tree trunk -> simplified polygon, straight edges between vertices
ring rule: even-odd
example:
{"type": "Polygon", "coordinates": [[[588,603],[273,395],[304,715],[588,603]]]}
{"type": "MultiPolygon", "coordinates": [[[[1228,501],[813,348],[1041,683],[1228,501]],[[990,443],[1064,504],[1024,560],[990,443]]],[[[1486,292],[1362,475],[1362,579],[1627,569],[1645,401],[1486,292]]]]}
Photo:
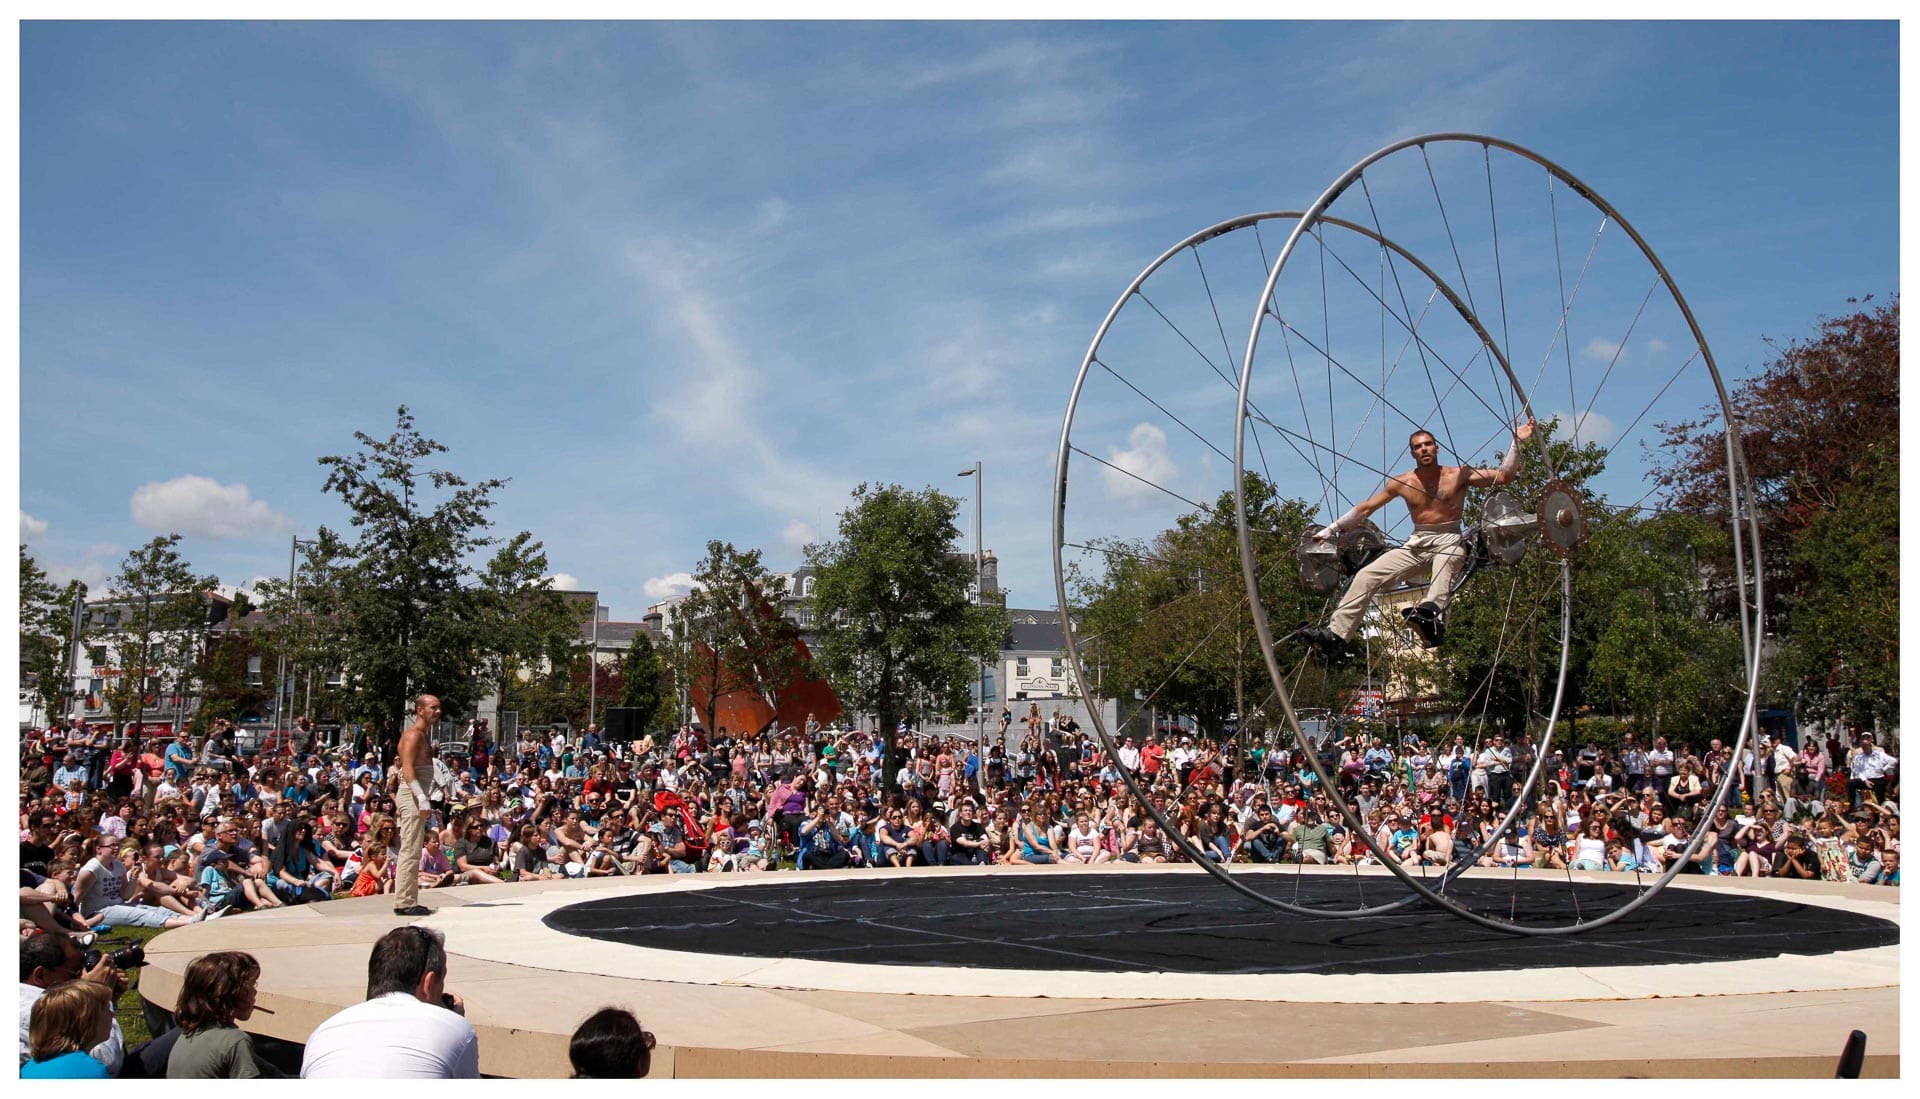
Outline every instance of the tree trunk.
{"type": "Polygon", "coordinates": [[[879,683],[877,706],[880,734],[883,748],[881,789],[883,800],[897,792],[896,777],[898,768],[895,729],[896,724],[894,690],[894,677],[891,660],[883,662],[879,683]]]}

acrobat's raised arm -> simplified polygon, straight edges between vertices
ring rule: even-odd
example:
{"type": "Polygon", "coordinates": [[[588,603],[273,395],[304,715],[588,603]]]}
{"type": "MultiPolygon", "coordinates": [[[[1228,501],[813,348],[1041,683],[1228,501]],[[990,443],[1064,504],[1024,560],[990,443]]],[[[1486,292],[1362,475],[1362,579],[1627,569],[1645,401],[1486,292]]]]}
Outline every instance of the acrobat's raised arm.
{"type": "Polygon", "coordinates": [[[1507,450],[1499,467],[1493,469],[1479,468],[1470,471],[1468,477],[1469,486],[1480,487],[1502,485],[1512,482],[1517,476],[1521,465],[1523,444],[1531,437],[1535,429],[1534,421],[1528,420],[1516,428],[1513,434],[1513,444],[1507,450]]]}

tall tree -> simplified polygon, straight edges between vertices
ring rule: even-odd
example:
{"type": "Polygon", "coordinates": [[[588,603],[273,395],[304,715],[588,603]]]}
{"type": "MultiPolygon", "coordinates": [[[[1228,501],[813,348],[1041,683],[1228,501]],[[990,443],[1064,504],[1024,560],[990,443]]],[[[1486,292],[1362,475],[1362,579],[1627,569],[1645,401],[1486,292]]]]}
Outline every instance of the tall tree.
{"type": "MultiPolygon", "coordinates": [[[[1800,701],[1816,716],[1872,721],[1897,697],[1897,650],[1893,621],[1898,606],[1899,300],[1848,302],[1858,309],[1838,318],[1821,318],[1816,336],[1777,347],[1776,356],[1730,394],[1747,468],[1753,481],[1767,595],[1767,633],[1783,641],[1776,664],[1776,702],[1800,701]]],[[[1662,426],[1672,459],[1660,473],[1673,505],[1725,527],[1728,496],[1721,413],[1712,407],[1698,420],[1662,426]]],[[[1708,563],[1727,573],[1725,561],[1708,563]]]]}
{"type": "Polygon", "coordinates": [[[482,691],[486,620],[469,557],[495,542],[488,533],[493,494],[507,483],[497,478],[474,482],[429,462],[449,448],[419,432],[408,408],[399,407],[394,431],[384,440],[357,431],[358,452],[319,458],[328,473],[322,490],[336,494],[350,510],[356,535],[348,548],[352,562],[342,575],[341,604],[348,626],[345,648],[350,677],[346,693],[352,715],[366,721],[400,720],[410,709],[410,696],[427,691],[440,696],[449,716],[469,712],[482,691]]]}
{"type": "Polygon", "coordinates": [[[759,550],[738,551],[730,542],[709,541],[706,555],[693,574],[693,590],[675,608],[675,639],[683,654],[696,695],[704,697],[705,728],[715,730],[719,703],[725,695],[738,691],[750,691],[777,713],[785,691],[806,671],[807,661],[800,655],[798,628],[779,611],[787,595],[785,578],[766,569],[759,550]]]}
{"type": "Polygon", "coordinates": [[[895,726],[906,701],[923,695],[942,705],[970,689],[979,661],[995,658],[1010,629],[1004,606],[970,603],[967,594],[975,566],[966,557],[950,552],[960,533],[955,523],[957,501],[931,488],[916,491],[863,484],[854,491],[852,505],[841,513],[836,541],[807,547],[807,559],[817,570],[810,602],[818,638],[818,661],[844,704],[877,714],[882,735],[884,782],[890,792],[897,776],[895,726]]]}
{"type": "Polygon", "coordinates": [[[250,716],[264,716],[271,713],[274,692],[268,682],[253,683],[248,673],[250,660],[257,656],[264,661],[273,659],[268,649],[251,631],[230,631],[207,644],[195,673],[200,685],[201,704],[194,717],[194,730],[197,735],[206,734],[211,718],[222,718],[237,721],[250,716]]]}
{"type": "Polygon", "coordinates": [[[1834,506],[1814,517],[1791,541],[1790,558],[1805,580],[1790,614],[1791,632],[1778,657],[1788,699],[1799,693],[1813,717],[1846,721],[1865,728],[1899,720],[1899,470],[1893,446],[1874,447],[1872,459],[1836,497],[1834,506]]]}
{"type": "MultiPolygon", "coordinates": [[[[1100,575],[1074,570],[1069,577],[1070,599],[1079,610],[1076,627],[1082,659],[1100,695],[1117,699],[1144,698],[1160,711],[1194,716],[1205,728],[1220,730],[1236,712],[1244,729],[1258,729],[1272,692],[1253,625],[1240,558],[1232,491],[1225,491],[1209,508],[1186,513],[1148,542],[1099,541],[1100,575]]],[[[1321,602],[1300,583],[1292,549],[1306,530],[1310,510],[1304,502],[1280,499],[1265,479],[1249,471],[1245,477],[1246,509],[1261,571],[1262,601],[1274,630],[1284,635],[1302,623],[1324,617],[1321,602]]],[[[1309,681],[1296,684],[1293,697],[1323,706],[1334,693],[1351,687],[1359,672],[1326,676],[1316,665],[1309,681]]]]}
{"type": "MultiPolygon", "coordinates": [[[[567,667],[582,644],[582,616],[580,607],[553,588],[543,544],[524,531],[502,542],[479,577],[474,610],[484,623],[484,643],[479,668],[489,685],[504,698],[509,678],[517,676],[520,669],[545,665],[567,667]]],[[[590,604],[586,613],[597,613],[590,604]]]]}
{"type": "MultiPolygon", "coordinates": [[[[291,673],[284,688],[293,694],[286,710],[301,711],[310,696],[318,713],[335,716],[347,692],[334,684],[349,659],[349,625],[344,600],[347,571],[352,564],[350,548],[336,532],[322,526],[314,539],[301,541],[292,583],[276,577],[262,580],[256,590],[264,625],[257,631],[260,656],[272,662],[277,676],[283,660],[291,673]]],[[[282,711],[282,721],[290,725],[292,712],[282,711]]],[[[240,703],[250,708],[251,700],[240,703]]]]}
{"type": "Polygon", "coordinates": [[[643,728],[652,729],[672,722],[663,720],[663,710],[667,710],[670,697],[665,678],[666,671],[649,634],[644,629],[636,632],[622,661],[622,688],[619,700],[619,706],[636,709],[640,712],[643,728]]]}
{"type": "Polygon", "coordinates": [[[76,599],[84,599],[85,587],[78,580],[70,581],[64,590],[54,585],[23,544],[19,548],[20,670],[23,684],[30,684],[48,718],[58,715],[71,687],[68,674],[73,609],[76,599]]]}
{"type": "Polygon", "coordinates": [[[197,575],[178,551],[180,534],[157,537],[129,553],[107,584],[107,598],[118,623],[113,645],[119,674],[106,687],[107,704],[117,726],[140,719],[146,707],[168,690],[184,697],[189,679],[197,669],[209,614],[208,592],[218,584],[217,577],[197,575]]]}
{"type": "Polygon", "coordinates": [[[1582,550],[1575,585],[1576,620],[1583,665],[1575,693],[1587,703],[1631,714],[1649,734],[1691,738],[1710,736],[1734,726],[1740,720],[1744,663],[1737,622],[1710,613],[1712,593],[1698,562],[1724,553],[1728,534],[1691,515],[1670,512],[1643,517],[1630,513],[1614,515],[1582,550]]]}

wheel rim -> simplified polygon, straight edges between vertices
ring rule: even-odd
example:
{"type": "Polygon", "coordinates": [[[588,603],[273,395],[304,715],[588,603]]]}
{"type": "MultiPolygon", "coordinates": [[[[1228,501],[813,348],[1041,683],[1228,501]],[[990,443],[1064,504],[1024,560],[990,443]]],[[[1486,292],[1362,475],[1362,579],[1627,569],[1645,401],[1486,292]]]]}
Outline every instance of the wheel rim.
{"type": "MultiPolygon", "coordinates": [[[[1369,830],[1339,791],[1303,732],[1276,650],[1274,634],[1261,596],[1260,571],[1241,498],[1249,435],[1259,426],[1252,392],[1262,332],[1271,314],[1283,334],[1290,326],[1276,306],[1276,287],[1306,238],[1316,234],[1318,225],[1335,221],[1328,210],[1358,182],[1377,231],[1380,217],[1365,176],[1368,169],[1400,153],[1418,148],[1468,300],[1453,303],[1487,347],[1511,391],[1512,407],[1534,418],[1533,400],[1547,360],[1531,386],[1522,382],[1507,354],[1479,320],[1472,304],[1472,291],[1440,185],[1427,154],[1428,145],[1478,147],[1486,165],[1486,195],[1492,215],[1494,264],[1498,278],[1501,325],[1511,347],[1505,278],[1500,266],[1499,221],[1491,153],[1496,149],[1545,170],[1548,180],[1548,204],[1552,207],[1555,183],[1563,185],[1601,214],[1601,233],[1609,223],[1617,224],[1655,276],[1642,307],[1663,287],[1682,327],[1690,336],[1724,425],[1732,419],[1725,389],[1697,321],[1667,270],[1641,236],[1591,188],[1545,158],[1510,143],[1478,135],[1453,133],[1426,135],[1386,146],[1350,168],[1300,217],[1273,264],[1258,303],[1244,353],[1234,434],[1236,522],[1243,577],[1262,654],[1286,723],[1341,816],[1374,856],[1418,895],[1456,915],[1492,929],[1528,934],[1561,934],[1595,928],[1624,917],[1652,899],[1695,855],[1708,830],[1701,828],[1690,837],[1681,858],[1624,905],[1598,917],[1555,926],[1529,925],[1472,911],[1445,894],[1446,883],[1457,875],[1451,867],[1439,876],[1438,890],[1412,875],[1381,850],[1369,830]]],[[[1761,577],[1757,568],[1748,576],[1747,556],[1758,551],[1758,529],[1736,432],[1726,435],[1728,497],[1741,652],[1745,664],[1744,697],[1739,733],[1730,753],[1736,762],[1752,734],[1760,659],[1757,642],[1761,634],[1761,577]]],[[[1512,824],[1521,806],[1530,801],[1551,758],[1548,751],[1559,719],[1567,683],[1568,624],[1571,618],[1572,584],[1565,562],[1560,569],[1562,624],[1559,665],[1552,706],[1535,752],[1535,763],[1493,835],[1497,838],[1512,824]]],[[[1568,327],[1573,305],[1561,281],[1555,341],[1564,329],[1571,419],[1576,448],[1582,423],[1588,423],[1614,365],[1592,390],[1586,410],[1580,409],[1572,359],[1572,334],[1568,327]]],[[[1739,768],[1728,767],[1705,812],[1710,817],[1725,801],[1739,768]]],[[[1662,397],[1656,396],[1627,427],[1628,434],[1662,397]]],[[[1552,240],[1558,261],[1559,237],[1557,219],[1552,240]]],[[[1547,458],[1551,475],[1551,452],[1543,442],[1538,451],[1547,458]]],[[[1327,295],[1323,257],[1321,287],[1323,302],[1327,295]]],[[[1673,378],[1678,379],[1694,359],[1690,356],[1673,378]]],[[[1330,329],[1332,309],[1326,307],[1327,324],[1330,329]]],[[[1328,338],[1326,358],[1334,359],[1328,338]]]]}

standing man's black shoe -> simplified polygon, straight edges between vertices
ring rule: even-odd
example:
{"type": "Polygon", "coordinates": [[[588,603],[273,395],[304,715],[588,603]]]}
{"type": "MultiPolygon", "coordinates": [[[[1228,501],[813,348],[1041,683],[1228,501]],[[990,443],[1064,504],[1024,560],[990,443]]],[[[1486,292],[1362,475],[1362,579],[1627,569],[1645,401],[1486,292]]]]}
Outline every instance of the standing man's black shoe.
{"type": "Polygon", "coordinates": [[[396,916],[419,917],[431,915],[433,910],[417,904],[407,908],[397,908],[393,910],[396,916]]]}

